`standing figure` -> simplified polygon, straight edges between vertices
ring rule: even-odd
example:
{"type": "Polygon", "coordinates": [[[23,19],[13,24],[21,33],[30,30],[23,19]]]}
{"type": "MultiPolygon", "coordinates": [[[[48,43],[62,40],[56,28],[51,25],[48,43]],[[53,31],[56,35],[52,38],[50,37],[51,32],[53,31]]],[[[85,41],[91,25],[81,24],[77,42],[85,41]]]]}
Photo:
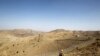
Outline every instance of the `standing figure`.
{"type": "Polygon", "coordinates": [[[63,50],[60,50],[59,55],[60,56],[65,56],[63,54],[63,50]]]}

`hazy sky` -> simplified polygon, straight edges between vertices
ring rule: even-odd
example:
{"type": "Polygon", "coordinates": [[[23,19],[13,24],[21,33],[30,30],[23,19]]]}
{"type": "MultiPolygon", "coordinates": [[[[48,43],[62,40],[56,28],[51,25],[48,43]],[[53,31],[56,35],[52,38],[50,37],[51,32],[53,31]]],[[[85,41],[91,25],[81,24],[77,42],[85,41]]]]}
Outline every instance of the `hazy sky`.
{"type": "Polygon", "coordinates": [[[27,28],[37,30],[46,30],[44,31],[60,28],[65,29],[82,30],[100,30],[100,0],[0,0],[0,29],[5,29],[22,28],[27,28]]]}

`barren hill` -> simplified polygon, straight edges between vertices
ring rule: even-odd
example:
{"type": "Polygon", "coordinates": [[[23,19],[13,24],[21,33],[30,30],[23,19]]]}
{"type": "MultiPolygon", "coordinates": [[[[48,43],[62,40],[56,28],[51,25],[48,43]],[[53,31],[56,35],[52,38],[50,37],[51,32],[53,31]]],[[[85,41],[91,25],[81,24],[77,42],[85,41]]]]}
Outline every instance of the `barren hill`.
{"type": "Polygon", "coordinates": [[[95,56],[100,55],[99,52],[100,54],[100,46],[99,48],[100,42],[99,38],[100,36],[100,31],[74,31],[59,29],[48,32],[41,32],[37,31],[27,30],[23,29],[25,30],[19,29],[21,30],[16,29],[18,30],[1,30],[0,33],[0,56],[58,56],[60,50],[62,49],[64,50],[63,52],[65,56],[89,56],[93,55],[95,56]],[[89,55],[87,55],[85,54],[89,53],[89,55]]]}

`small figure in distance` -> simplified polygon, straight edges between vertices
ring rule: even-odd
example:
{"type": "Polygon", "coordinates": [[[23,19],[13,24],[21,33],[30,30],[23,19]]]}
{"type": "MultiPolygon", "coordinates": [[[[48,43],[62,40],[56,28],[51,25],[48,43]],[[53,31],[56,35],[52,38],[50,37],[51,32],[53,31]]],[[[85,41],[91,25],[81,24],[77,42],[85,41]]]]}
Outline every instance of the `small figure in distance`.
{"type": "Polygon", "coordinates": [[[63,50],[60,50],[59,55],[60,56],[65,56],[63,54],[63,50]]]}

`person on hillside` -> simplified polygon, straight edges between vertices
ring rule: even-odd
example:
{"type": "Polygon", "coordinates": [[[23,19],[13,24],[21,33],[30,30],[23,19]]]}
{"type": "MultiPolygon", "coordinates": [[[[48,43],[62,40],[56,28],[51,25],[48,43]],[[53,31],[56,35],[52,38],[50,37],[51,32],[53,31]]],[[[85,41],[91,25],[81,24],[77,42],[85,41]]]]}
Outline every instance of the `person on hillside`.
{"type": "Polygon", "coordinates": [[[65,56],[63,54],[63,50],[60,50],[59,55],[60,56],[65,56]]]}

